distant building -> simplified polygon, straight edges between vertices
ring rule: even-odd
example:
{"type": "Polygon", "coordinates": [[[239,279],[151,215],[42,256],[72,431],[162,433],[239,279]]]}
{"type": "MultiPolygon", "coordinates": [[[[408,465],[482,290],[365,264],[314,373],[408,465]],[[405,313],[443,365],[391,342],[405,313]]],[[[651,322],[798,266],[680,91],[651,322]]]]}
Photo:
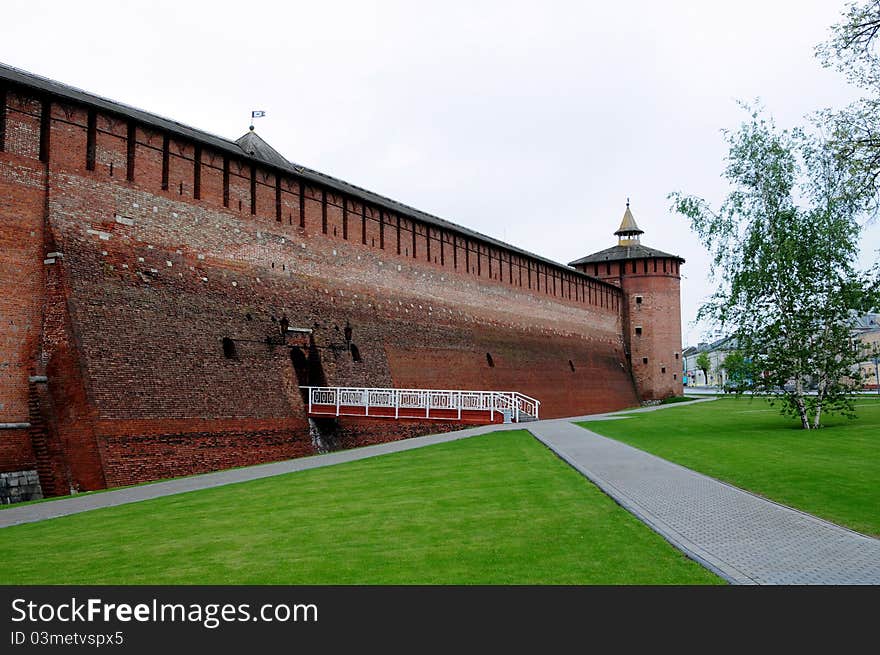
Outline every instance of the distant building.
{"type": "Polygon", "coordinates": [[[862,343],[865,359],[859,364],[860,376],[864,387],[870,389],[880,389],[880,360],[880,314],[874,313],[868,313],[858,319],[854,331],[855,337],[862,343]]]}
{"type": "MultiPolygon", "coordinates": [[[[683,372],[686,386],[723,386],[727,379],[727,373],[723,365],[727,355],[737,347],[736,341],[733,337],[727,336],[710,343],[702,342],[695,346],[688,347],[682,350],[683,372]],[[697,359],[701,353],[706,353],[710,359],[711,365],[707,375],[696,366],[697,359]]],[[[855,319],[853,327],[853,337],[862,343],[865,359],[858,365],[865,388],[874,389],[878,388],[878,371],[880,363],[873,361],[880,356],[880,313],[867,313],[855,319]]]]}
{"type": "Polygon", "coordinates": [[[683,350],[683,371],[686,386],[722,386],[727,378],[726,373],[723,369],[724,360],[731,351],[736,349],[736,341],[731,337],[724,337],[710,343],[702,342],[695,346],[689,347],[683,350]],[[710,360],[711,366],[707,374],[697,366],[697,359],[701,353],[706,353],[710,360]]]}

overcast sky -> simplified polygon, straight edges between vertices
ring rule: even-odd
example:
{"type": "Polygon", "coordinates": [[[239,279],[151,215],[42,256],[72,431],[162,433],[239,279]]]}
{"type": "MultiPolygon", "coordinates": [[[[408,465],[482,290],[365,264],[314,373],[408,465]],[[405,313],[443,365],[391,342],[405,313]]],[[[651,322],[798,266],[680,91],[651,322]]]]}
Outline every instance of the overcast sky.
{"type": "MultiPolygon", "coordinates": [[[[858,95],[837,73],[822,68],[812,54],[815,45],[826,38],[844,3],[834,0],[707,2],[297,2],[58,2],[4,0],[0,37],[0,61],[234,139],[247,131],[251,109],[266,110],[255,130],[287,158],[561,262],[611,246],[628,196],[645,244],[685,257],[682,286],[683,339],[689,345],[703,338],[703,327],[691,325],[700,302],[711,292],[707,254],[684,220],[670,213],[666,194],[677,189],[717,202],[724,196],[722,128],[734,128],[744,117],[735,100],[760,98],[782,127],[793,126],[817,108],[842,106],[858,95]]],[[[880,223],[863,232],[862,265],[878,260],[880,223]]]]}

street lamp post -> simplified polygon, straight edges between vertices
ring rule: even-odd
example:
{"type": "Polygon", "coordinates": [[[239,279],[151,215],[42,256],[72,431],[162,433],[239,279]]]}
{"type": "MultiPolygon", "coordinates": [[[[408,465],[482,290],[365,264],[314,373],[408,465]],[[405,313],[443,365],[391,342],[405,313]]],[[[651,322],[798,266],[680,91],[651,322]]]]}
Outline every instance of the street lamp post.
{"type": "Polygon", "coordinates": [[[880,357],[875,356],[872,360],[875,367],[875,374],[877,382],[877,393],[880,394],[880,357]]]}

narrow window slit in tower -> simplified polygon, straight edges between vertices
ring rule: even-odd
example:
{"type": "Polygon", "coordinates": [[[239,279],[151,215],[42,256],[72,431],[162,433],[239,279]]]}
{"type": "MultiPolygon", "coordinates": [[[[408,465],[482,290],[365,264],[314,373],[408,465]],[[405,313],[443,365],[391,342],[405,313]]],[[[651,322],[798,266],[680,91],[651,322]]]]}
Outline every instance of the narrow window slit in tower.
{"type": "Polygon", "coordinates": [[[223,337],[222,342],[223,352],[226,359],[237,359],[237,354],[235,342],[229,337],[223,337]]]}
{"type": "Polygon", "coordinates": [[[250,214],[255,216],[257,208],[256,187],[256,164],[251,164],[250,171],[250,214]]]}
{"type": "Polygon", "coordinates": [[[193,167],[193,198],[197,200],[201,200],[201,166],[202,150],[201,146],[197,145],[194,150],[193,167]]]}
{"type": "Polygon", "coordinates": [[[169,164],[170,152],[169,148],[170,142],[168,135],[164,135],[163,138],[162,163],[162,174],[161,189],[167,191],[169,187],[169,164]]]}
{"type": "Polygon", "coordinates": [[[40,131],[39,156],[39,161],[44,162],[49,162],[50,138],[51,114],[51,101],[46,99],[41,102],[40,131]]]}
{"type": "Polygon", "coordinates": [[[228,157],[223,157],[223,179],[222,183],[223,187],[223,206],[228,209],[229,206],[229,178],[230,174],[229,161],[228,157]]]}
{"type": "MultiPolygon", "coordinates": [[[[348,222],[347,201],[343,195],[342,200],[342,221],[343,239],[348,241],[348,222]]],[[[335,235],[335,229],[334,232],[335,235]]]]}
{"type": "Polygon", "coordinates": [[[89,109],[87,116],[87,134],[86,157],[86,169],[89,171],[95,171],[96,155],[97,112],[93,109],[89,109]]]}
{"type": "Polygon", "coordinates": [[[282,222],[282,208],[281,183],[281,179],[280,175],[276,174],[275,179],[276,182],[275,187],[275,202],[276,222],[282,222]]]}
{"type": "Polygon", "coordinates": [[[7,109],[6,111],[7,99],[7,91],[4,86],[0,86],[0,152],[5,151],[6,120],[7,109]]]}
{"type": "Polygon", "coordinates": [[[495,366],[494,360],[491,354],[491,353],[486,352],[486,357],[487,363],[490,368],[494,368],[495,366]]]}
{"type": "Polygon", "coordinates": [[[300,180],[299,187],[299,224],[300,228],[305,228],[305,187],[304,183],[300,180]]]}
{"type": "Polygon", "coordinates": [[[127,142],[126,165],[126,179],[130,182],[134,181],[135,173],[136,134],[136,128],[134,122],[129,122],[127,128],[127,142]]]}
{"type": "Polygon", "coordinates": [[[322,189],[321,194],[321,201],[322,223],[322,234],[328,234],[327,211],[327,203],[326,190],[322,189]]]}

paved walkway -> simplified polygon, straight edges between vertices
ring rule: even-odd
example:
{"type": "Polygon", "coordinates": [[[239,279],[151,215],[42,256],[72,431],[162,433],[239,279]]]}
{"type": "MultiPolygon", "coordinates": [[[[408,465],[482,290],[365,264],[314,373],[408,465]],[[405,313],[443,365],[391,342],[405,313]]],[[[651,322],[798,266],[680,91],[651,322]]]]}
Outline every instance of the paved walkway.
{"type": "MultiPolygon", "coordinates": [[[[681,550],[732,583],[747,584],[880,584],[880,540],[868,537],[757,496],[574,425],[572,421],[618,418],[613,413],[511,425],[490,425],[293,460],[226,471],[0,510],[0,528],[165,496],[342,463],[442,443],[499,430],[525,428],[596,485],[681,550]]],[[[681,405],[666,405],[629,411],[656,411],[681,405]]],[[[713,402],[709,399],[694,402],[713,402]]]]}
{"type": "Polygon", "coordinates": [[[614,440],[600,436],[564,420],[528,424],[528,429],[540,440],[609,495],[677,547],[730,582],[742,584],[880,584],[880,541],[762,498],[614,440]]]}

